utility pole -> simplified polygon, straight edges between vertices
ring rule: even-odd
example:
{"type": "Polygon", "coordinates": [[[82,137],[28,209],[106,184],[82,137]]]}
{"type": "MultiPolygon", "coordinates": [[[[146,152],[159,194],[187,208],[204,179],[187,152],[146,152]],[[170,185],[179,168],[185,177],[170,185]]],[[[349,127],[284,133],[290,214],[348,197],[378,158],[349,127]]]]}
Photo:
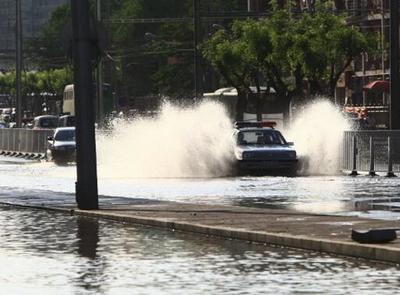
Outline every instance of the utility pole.
{"type": "Polygon", "coordinates": [[[194,38],[194,85],[195,99],[199,98],[198,97],[198,69],[199,65],[198,58],[198,0],[193,0],[193,18],[194,38]]]}
{"type": "MultiPolygon", "coordinates": [[[[103,65],[102,56],[100,53],[97,68],[97,118],[99,125],[103,125],[104,115],[104,106],[103,85],[103,65]]],[[[100,24],[102,20],[101,7],[101,0],[97,0],[96,3],[96,16],[98,24],[100,24]]]]}
{"type": "Polygon", "coordinates": [[[92,81],[92,58],[93,46],[90,32],[89,9],[89,0],[71,0],[72,21],[73,29],[73,56],[74,78],[75,105],[76,127],[76,154],[77,168],[76,199],[78,208],[86,210],[94,209],[98,209],[97,171],[96,162],[96,158],[94,105],[92,81]]]}
{"type": "Polygon", "coordinates": [[[400,93],[399,89],[400,85],[399,70],[399,19],[398,21],[399,13],[399,5],[398,0],[390,0],[390,129],[395,130],[400,130],[400,93]]]}
{"type": "Polygon", "coordinates": [[[22,85],[21,79],[22,67],[22,21],[21,0],[16,0],[16,36],[15,34],[16,40],[16,114],[16,127],[21,129],[22,125],[22,95],[21,91],[22,85]]]}

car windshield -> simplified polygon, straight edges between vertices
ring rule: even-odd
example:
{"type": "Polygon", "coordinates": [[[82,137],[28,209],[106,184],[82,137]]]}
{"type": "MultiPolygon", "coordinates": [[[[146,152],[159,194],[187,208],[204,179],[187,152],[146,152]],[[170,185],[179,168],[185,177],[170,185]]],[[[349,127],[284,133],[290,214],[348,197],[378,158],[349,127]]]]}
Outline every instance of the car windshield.
{"type": "Polygon", "coordinates": [[[58,119],[56,118],[41,118],[40,121],[40,127],[45,128],[56,128],[58,123],[58,119]]]}
{"type": "Polygon", "coordinates": [[[239,132],[238,137],[238,144],[241,145],[271,145],[269,144],[276,145],[287,145],[286,141],[279,131],[273,130],[243,130],[239,132]]]}
{"type": "Polygon", "coordinates": [[[75,141],[75,131],[73,130],[59,130],[55,135],[55,140],[58,141],[75,141]]]}

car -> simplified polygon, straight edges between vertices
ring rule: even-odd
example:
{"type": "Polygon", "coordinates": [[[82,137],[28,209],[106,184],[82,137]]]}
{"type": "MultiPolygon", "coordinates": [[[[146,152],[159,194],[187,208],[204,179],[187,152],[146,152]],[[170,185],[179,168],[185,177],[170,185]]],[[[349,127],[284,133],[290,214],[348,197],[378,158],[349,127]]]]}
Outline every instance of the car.
{"type": "Polygon", "coordinates": [[[58,122],[58,127],[74,127],[75,125],[75,116],[73,115],[63,115],[59,117],[58,122]]]}
{"type": "Polygon", "coordinates": [[[42,115],[34,118],[33,123],[33,129],[53,129],[57,128],[58,124],[58,116],[50,115],[42,115]]]}
{"type": "Polygon", "coordinates": [[[237,122],[235,132],[234,130],[235,142],[234,152],[236,160],[236,169],[238,174],[261,174],[284,175],[294,175],[297,173],[299,160],[296,151],[292,142],[287,142],[283,135],[279,131],[274,128],[277,123],[267,121],[265,122],[237,122]]]}
{"type": "Polygon", "coordinates": [[[48,142],[48,146],[46,154],[47,159],[53,161],[58,164],[63,164],[75,161],[76,152],[75,127],[61,127],[54,130],[54,136],[50,136],[47,138],[48,142]]]}

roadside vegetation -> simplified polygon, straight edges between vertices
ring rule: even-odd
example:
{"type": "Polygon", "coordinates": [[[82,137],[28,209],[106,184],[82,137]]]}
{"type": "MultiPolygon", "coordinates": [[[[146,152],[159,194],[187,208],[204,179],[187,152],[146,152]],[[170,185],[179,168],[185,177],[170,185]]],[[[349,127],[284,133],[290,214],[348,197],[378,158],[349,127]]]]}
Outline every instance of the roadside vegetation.
{"type": "MultiPolygon", "coordinates": [[[[67,66],[66,68],[27,72],[22,74],[22,91],[25,95],[23,109],[28,110],[32,113],[37,114],[41,113],[44,103],[49,99],[56,99],[60,100],[62,97],[65,85],[72,83],[72,70],[67,66]]],[[[15,72],[8,72],[10,73],[0,74],[0,93],[9,94],[7,97],[8,106],[12,108],[12,99],[15,95],[16,76],[15,72]]]]}
{"type": "Polygon", "coordinates": [[[368,36],[355,27],[347,25],[345,15],[339,15],[335,13],[329,2],[316,5],[314,12],[295,13],[286,7],[279,7],[273,4],[271,15],[262,19],[237,20],[228,28],[219,29],[212,37],[203,44],[203,55],[221,75],[225,83],[234,87],[238,90],[239,97],[236,113],[237,119],[240,119],[251,98],[258,100],[262,99],[262,95],[253,95],[250,86],[256,86],[256,93],[260,94],[260,86],[265,86],[269,89],[274,88],[281,104],[289,111],[289,104],[294,97],[299,98],[306,96],[324,95],[333,98],[336,84],[353,60],[363,52],[371,51],[376,43],[372,36],[368,36]]]}
{"type": "MultiPolygon", "coordinates": [[[[261,93],[261,87],[274,90],[279,102],[287,111],[294,98],[301,100],[316,95],[334,96],[335,86],[357,56],[364,52],[372,52],[378,43],[375,37],[367,35],[354,26],[348,26],[346,15],[338,14],[329,1],[317,2],[313,11],[302,12],[287,6],[278,6],[274,0],[265,1],[269,14],[246,19],[247,1],[231,0],[198,1],[199,26],[198,31],[199,74],[199,92],[209,92],[222,87],[235,87],[238,91],[238,101],[235,118],[240,119],[249,104],[260,105],[266,96],[261,93]]],[[[193,0],[161,0],[157,1],[135,0],[111,0],[103,2],[102,13],[103,23],[96,28],[104,40],[101,50],[103,65],[104,82],[113,86],[116,98],[125,102],[135,98],[152,96],[167,97],[176,100],[191,98],[194,93],[194,47],[193,0]]],[[[65,84],[71,83],[71,15],[69,5],[64,5],[55,10],[38,37],[26,42],[25,48],[30,60],[34,62],[35,70],[24,75],[24,93],[38,95],[37,105],[41,104],[40,93],[51,92],[55,95],[60,95],[65,84]]],[[[13,94],[13,72],[0,77],[0,92],[13,94]]],[[[92,7],[94,20],[95,9],[93,0],[92,7]]]]}

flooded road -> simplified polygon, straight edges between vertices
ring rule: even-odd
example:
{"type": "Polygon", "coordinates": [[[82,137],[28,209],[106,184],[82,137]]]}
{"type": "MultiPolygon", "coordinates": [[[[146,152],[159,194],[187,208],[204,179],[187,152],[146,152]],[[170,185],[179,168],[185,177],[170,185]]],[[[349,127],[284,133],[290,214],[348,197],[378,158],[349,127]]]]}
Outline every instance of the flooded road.
{"type": "MultiPolygon", "coordinates": [[[[99,194],[105,196],[116,196],[126,198],[141,198],[185,202],[242,206],[292,209],[303,212],[360,215],[376,218],[395,219],[400,218],[399,210],[400,206],[400,178],[395,178],[360,176],[354,177],[340,175],[338,176],[276,177],[238,177],[216,178],[159,178],[99,177],[99,194]]],[[[0,161],[0,198],[18,195],[22,197],[37,196],[74,200],[76,166],[58,166],[49,162],[34,162],[2,157],[0,161]]]]}
{"type": "Polygon", "coordinates": [[[221,240],[142,227],[131,226],[104,220],[89,219],[52,212],[37,210],[18,209],[0,206],[0,238],[2,245],[0,252],[0,281],[2,293],[7,294],[267,294],[351,294],[395,294],[400,285],[396,266],[368,263],[362,260],[354,260],[281,248],[272,248],[261,245],[253,245],[235,241],[221,240]]]}

